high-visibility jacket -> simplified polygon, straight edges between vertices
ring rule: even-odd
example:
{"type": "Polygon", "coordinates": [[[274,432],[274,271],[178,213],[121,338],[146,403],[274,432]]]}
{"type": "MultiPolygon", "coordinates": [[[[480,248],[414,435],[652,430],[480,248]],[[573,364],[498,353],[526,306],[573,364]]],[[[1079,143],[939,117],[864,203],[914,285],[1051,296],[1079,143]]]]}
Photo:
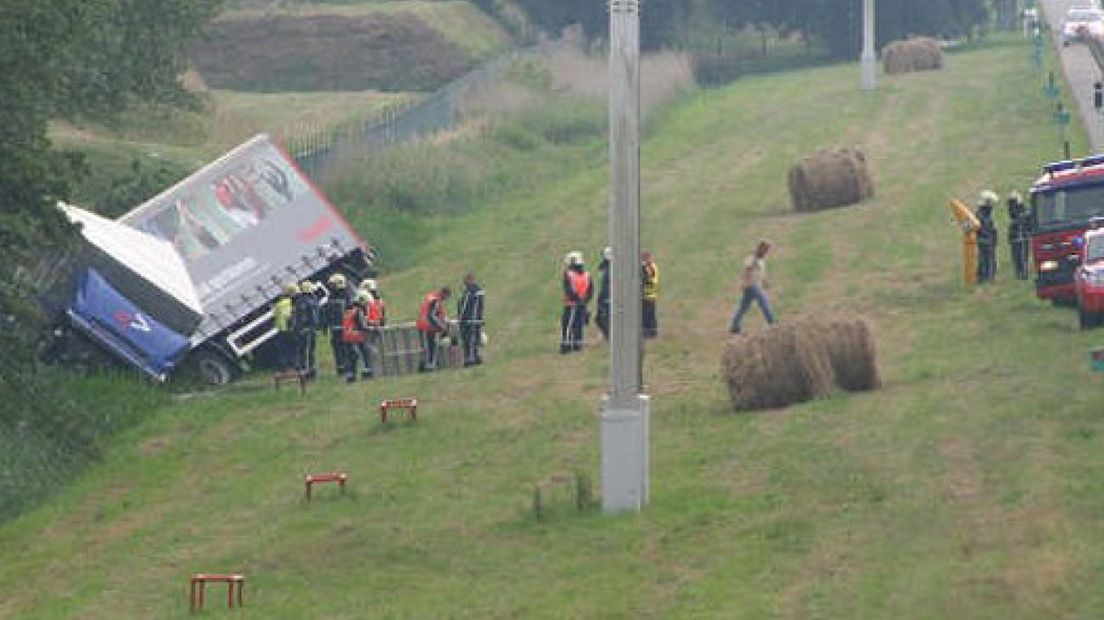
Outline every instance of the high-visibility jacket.
{"type": "Polygon", "coordinates": [[[447,326],[447,319],[444,306],[441,301],[439,292],[435,291],[426,295],[420,308],[416,326],[419,331],[430,333],[439,333],[445,331],[447,326]]]}
{"type": "Polygon", "coordinates": [[[353,305],[346,310],[343,316],[343,323],[341,336],[343,341],[347,343],[362,343],[366,341],[366,334],[363,323],[363,309],[358,305],[353,305]]]}
{"type": "Polygon", "coordinates": [[[643,295],[644,299],[651,301],[655,301],[658,295],[659,277],[659,272],[658,267],[655,262],[644,262],[642,265],[642,275],[643,295]]]}
{"type": "Polygon", "coordinates": [[[565,288],[564,305],[586,304],[591,298],[592,281],[589,273],[585,272],[580,272],[570,269],[565,274],[565,288]]]}
{"type": "Polygon", "coordinates": [[[287,296],[282,296],[277,301],[274,308],[274,320],[277,331],[282,332],[289,332],[292,326],[291,325],[293,313],[293,303],[291,298],[287,296]]]}
{"type": "Polygon", "coordinates": [[[367,308],[367,319],[370,326],[379,327],[385,325],[385,308],[383,299],[373,298],[368,301],[367,308]]]}

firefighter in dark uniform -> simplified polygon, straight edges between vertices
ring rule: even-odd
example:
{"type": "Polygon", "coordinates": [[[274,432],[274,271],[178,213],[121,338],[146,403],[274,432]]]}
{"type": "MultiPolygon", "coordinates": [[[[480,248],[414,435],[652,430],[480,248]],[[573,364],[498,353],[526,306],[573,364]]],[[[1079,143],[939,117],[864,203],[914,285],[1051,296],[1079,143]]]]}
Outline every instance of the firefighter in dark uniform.
{"type": "Polygon", "coordinates": [[[347,285],[346,277],[340,273],[335,273],[328,280],[328,297],[322,308],[322,330],[329,335],[338,376],[344,376],[350,353],[347,344],[343,339],[343,330],[342,323],[345,312],[353,302],[350,289],[347,285]]]}
{"type": "Polygon", "coordinates": [[[297,349],[296,356],[296,367],[299,372],[309,378],[313,378],[317,375],[316,360],[316,333],[320,322],[318,300],[314,293],[314,282],[304,281],[300,283],[299,295],[295,297],[292,320],[297,349]]]}
{"type": "Polygon", "coordinates": [[[421,335],[423,352],[423,359],[419,367],[419,372],[431,372],[437,370],[439,364],[438,355],[438,338],[448,332],[448,320],[446,315],[444,302],[451,297],[451,289],[447,287],[426,294],[420,308],[416,326],[421,335]]]}
{"type": "Polygon", "coordinates": [[[1010,223],[1008,237],[1012,259],[1016,274],[1016,278],[1020,280],[1027,280],[1029,276],[1028,266],[1029,262],[1029,213],[1023,202],[1021,194],[1017,191],[1013,191],[1010,195],[1007,203],[1010,223]]]}
{"type": "Polygon", "coordinates": [[[602,260],[599,265],[600,281],[597,303],[595,322],[603,337],[608,343],[609,339],[611,284],[611,269],[612,247],[606,247],[602,253],[602,260]]]}
{"type": "Polygon", "coordinates": [[[468,272],[463,279],[464,289],[458,301],[458,317],[460,329],[460,336],[464,353],[464,367],[483,364],[480,352],[484,315],[485,297],[483,288],[477,284],[474,274],[468,272]]]}
{"type": "Polygon", "coordinates": [[[593,288],[590,274],[586,272],[582,254],[576,251],[568,254],[565,260],[567,266],[563,278],[564,307],[561,322],[562,339],[560,349],[561,354],[582,351],[584,342],[584,326],[589,320],[587,305],[593,297],[593,288]]]}
{"type": "Polygon", "coordinates": [[[1000,199],[991,190],[982,192],[977,215],[980,225],[977,235],[978,251],[978,282],[981,283],[994,281],[996,274],[996,248],[999,234],[993,219],[993,210],[1000,199]]]}

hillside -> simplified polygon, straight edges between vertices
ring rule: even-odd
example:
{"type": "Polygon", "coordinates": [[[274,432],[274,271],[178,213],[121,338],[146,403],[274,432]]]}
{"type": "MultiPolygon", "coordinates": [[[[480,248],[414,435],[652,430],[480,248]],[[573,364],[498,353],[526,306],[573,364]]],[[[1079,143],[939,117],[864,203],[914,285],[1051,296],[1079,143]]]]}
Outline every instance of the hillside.
{"type": "Polygon", "coordinates": [[[347,4],[299,4],[287,8],[241,9],[228,11],[211,24],[204,38],[193,46],[191,58],[207,83],[216,88],[270,92],[313,90],[346,90],[429,91],[457,78],[484,61],[507,50],[510,40],[496,22],[469,3],[458,0],[439,1],[409,0],[394,2],[347,4]]]}
{"type": "MultiPolygon", "coordinates": [[[[458,215],[427,215],[419,263],[382,282],[394,316],[410,317],[422,292],[474,268],[489,292],[489,365],[474,370],[347,386],[325,377],[302,399],[289,390],[275,394],[263,379],[151,408],[148,421],[120,438],[106,462],[40,509],[0,528],[0,618],[186,618],[187,576],[196,571],[243,571],[248,577],[244,615],[267,618],[463,617],[972,618],[1100,617],[1104,607],[1098,586],[1104,561],[1099,473],[1104,457],[1099,383],[1089,372],[1086,352],[1101,336],[1077,331],[1074,314],[1042,305],[1004,270],[993,287],[967,292],[959,282],[960,237],[943,206],[949,196],[1027,186],[1040,163],[1058,155],[1058,144],[1024,44],[1015,43],[954,54],[945,71],[885,80],[875,95],[859,93],[854,65],[750,78],[721,90],[700,92],[655,117],[644,147],[644,236],[663,268],[659,340],[648,347],[646,381],[653,399],[652,506],[640,515],[613,519],[561,509],[539,524],[526,511],[535,481],[580,470],[597,478],[597,412],[608,362],[602,345],[570,360],[556,355],[559,258],[576,247],[592,258],[605,239],[606,153],[600,138],[561,148],[572,167],[458,215]],[[795,408],[749,415],[730,412],[717,371],[740,258],[763,236],[777,242],[771,265],[780,319],[823,313],[862,314],[875,324],[886,388],[877,393],[835,397],[795,408]],[[789,213],[784,183],[786,165],[817,147],[853,143],[867,149],[878,198],[859,207],[801,216],[789,213]],[[301,501],[301,474],[341,467],[352,474],[347,497],[324,493],[309,507],[301,501]],[[416,395],[425,403],[417,424],[379,425],[372,408],[381,397],[416,395]]],[[[373,214],[349,191],[340,204],[371,239],[373,214]]]]}

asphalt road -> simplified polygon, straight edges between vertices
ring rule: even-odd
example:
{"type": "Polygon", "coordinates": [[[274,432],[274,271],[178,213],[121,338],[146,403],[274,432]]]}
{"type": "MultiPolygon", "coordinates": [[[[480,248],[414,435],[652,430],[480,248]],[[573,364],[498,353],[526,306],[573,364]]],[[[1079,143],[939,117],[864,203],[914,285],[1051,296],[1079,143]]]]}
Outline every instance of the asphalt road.
{"type": "MultiPolygon", "coordinates": [[[[1089,143],[1093,153],[1100,153],[1104,144],[1104,120],[1095,110],[1093,104],[1093,83],[1102,79],[1101,72],[1086,45],[1073,42],[1067,47],[1062,47],[1060,37],[1061,29],[1067,10],[1074,4],[1085,5],[1087,0],[1041,0],[1040,4],[1051,27],[1054,45],[1058,51],[1064,72],[1077,104],[1089,138],[1089,143]]],[[[1075,158],[1080,154],[1074,153],[1075,158]]]]}

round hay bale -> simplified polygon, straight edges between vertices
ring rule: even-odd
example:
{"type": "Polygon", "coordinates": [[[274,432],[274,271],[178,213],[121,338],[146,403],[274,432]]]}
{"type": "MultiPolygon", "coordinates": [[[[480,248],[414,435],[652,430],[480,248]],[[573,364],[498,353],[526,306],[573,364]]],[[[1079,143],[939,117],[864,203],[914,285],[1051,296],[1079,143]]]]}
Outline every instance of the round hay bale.
{"type": "Polygon", "coordinates": [[[834,382],[831,372],[831,364],[824,346],[811,332],[789,324],[732,338],[726,348],[722,361],[722,369],[735,409],[750,410],[777,408],[822,397],[830,393],[834,382]]]}
{"type": "Polygon", "coordinates": [[[722,358],[722,372],[735,410],[756,410],[778,408],[827,396],[837,387],[850,391],[865,391],[880,387],[871,330],[864,320],[805,320],[770,327],[762,331],[732,337],[726,345],[722,358]]]}
{"type": "Polygon", "coordinates": [[[837,386],[847,391],[867,391],[877,389],[882,385],[877,367],[873,335],[867,322],[862,320],[833,320],[823,327],[826,334],[827,352],[832,364],[837,386]]]}
{"type": "Polygon", "coordinates": [[[883,48],[882,54],[885,72],[890,75],[921,71],[936,70],[941,69],[944,65],[944,57],[941,45],[933,38],[917,38],[893,42],[883,48]]]}
{"type": "Polygon", "coordinates": [[[833,150],[822,150],[813,155],[804,158],[790,168],[788,174],[788,185],[793,206],[796,211],[805,212],[855,204],[874,197],[874,186],[867,167],[865,156],[860,150],[851,148],[840,148],[833,150]]]}

